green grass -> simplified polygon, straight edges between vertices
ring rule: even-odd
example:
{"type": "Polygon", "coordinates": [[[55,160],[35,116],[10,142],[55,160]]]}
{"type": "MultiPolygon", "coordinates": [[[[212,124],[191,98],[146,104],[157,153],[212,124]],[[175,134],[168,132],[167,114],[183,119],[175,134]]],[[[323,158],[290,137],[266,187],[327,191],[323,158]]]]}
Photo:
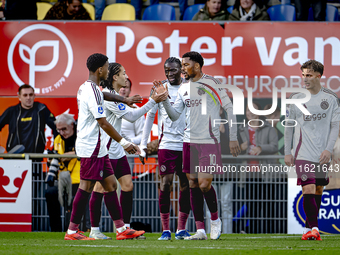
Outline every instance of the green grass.
{"type": "MultiPolygon", "coordinates": [[[[173,234],[173,240],[169,241],[158,241],[159,234],[145,234],[147,240],[127,240],[119,241],[115,240],[97,241],[63,241],[64,233],[36,232],[28,233],[6,232],[0,232],[0,254],[57,254],[61,255],[72,254],[126,254],[130,255],[139,254],[174,254],[178,255],[183,254],[189,255],[194,254],[252,254],[272,254],[276,255],[285,254],[325,254],[329,255],[338,254],[340,249],[340,235],[322,235],[323,241],[300,241],[301,236],[293,235],[269,235],[259,234],[255,235],[243,234],[222,235],[219,240],[189,241],[179,240],[175,240],[173,234]]],[[[115,238],[115,234],[109,233],[107,235],[115,238]]]]}

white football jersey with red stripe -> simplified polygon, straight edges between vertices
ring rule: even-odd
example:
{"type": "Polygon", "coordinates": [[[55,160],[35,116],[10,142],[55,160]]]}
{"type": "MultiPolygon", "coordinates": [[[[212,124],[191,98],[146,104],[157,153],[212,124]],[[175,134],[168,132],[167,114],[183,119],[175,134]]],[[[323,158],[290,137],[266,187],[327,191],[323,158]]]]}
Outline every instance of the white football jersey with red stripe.
{"type": "Polygon", "coordinates": [[[98,123],[96,119],[102,118],[106,117],[104,105],[104,101],[103,94],[95,83],[91,81],[87,81],[80,86],[77,94],[78,112],[77,136],[76,143],[76,152],[77,156],[82,157],[89,158],[93,153],[96,147],[98,142],[100,141],[100,147],[99,151],[98,158],[103,157],[108,154],[103,134],[104,131],[100,128],[98,123]]]}
{"type": "Polygon", "coordinates": [[[219,120],[220,118],[219,111],[220,113],[220,106],[224,107],[229,103],[231,103],[230,99],[227,94],[225,89],[217,88],[218,85],[220,85],[220,81],[211,76],[204,74],[197,82],[188,81],[182,84],[178,91],[178,95],[173,106],[177,112],[182,112],[186,109],[186,127],[184,133],[184,142],[190,143],[209,144],[220,143],[220,133],[218,124],[214,125],[214,120],[219,120]],[[203,97],[205,97],[207,103],[205,108],[206,114],[202,114],[203,101],[203,97]]]}
{"type": "MultiPolygon", "coordinates": [[[[305,160],[313,162],[319,162],[319,158],[321,154],[326,148],[330,132],[331,122],[340,122],[340,111],[338,98],[336,94],[330,90],[322,87],[318,94],[314,95],[312,93],[310,100],[303,105],[312,115],[304,115],[301,110],[294,105],[291,105],[287,108],[286,117],[287,124],[293,124],[293,122],[288,120],[295,120],[297,124],[294,131],[293,146],[292,154],[296,160],[305,160]]],[[[292,94],[290,98],[304,98],[306,94],[300,93],[292,94]]]]}

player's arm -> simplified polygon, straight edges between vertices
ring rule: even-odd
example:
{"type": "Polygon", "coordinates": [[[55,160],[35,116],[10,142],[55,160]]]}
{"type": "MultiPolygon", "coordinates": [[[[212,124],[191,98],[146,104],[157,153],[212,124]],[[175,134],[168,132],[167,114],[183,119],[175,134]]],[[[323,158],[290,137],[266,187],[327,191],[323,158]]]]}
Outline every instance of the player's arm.
{"type": "Polygon", "coordinates": [[[124,149],[130,154],[140,154],[140,150],[139,150],[138,146],[135,145],[129,142],[125,139],[120,136],[119,134],[113,127],[106,119],[107,118],[98,118],[100,119],[96,119],[99,125],[109,136],[120,144],[121,144],[124,149]]]}
{"type": "Polygon", "coordinates": [[[103,92],[104,98],[104,100],[109,101],[120,102],[126,104],[131,107],[134,108],[136,107],[134,106],[133,105],[133,104],[138,103],[142,103],[142,97],[139,95],[135,95],[131,97],[126,98],[119,95],[107,92],[103,92]]]}
{"type": "MultiPolygon", "coordinates": [[[[181,115],[181,114],[185,108],[185,104],[184,104],[181,96],[178,91],[177,97],[173,106],[172,107],[168,97],[162,102],[163,105],[169,117],[172,121],[176,121],[181,115]]],[[[153,83],[154,85],[153,89],[155,90],[157,94],[163,93],[165,89],[166,91],[167,89],[167,85],[164,87],[161,81],[154,81],[153,83]]]]}
{"type": "Polygon", "coordinates": [[[291,147],[293,136],[294,127],[295,123],[294,121],[296,118],[296,117],[293,105],[292,107],[291,105],[287,110],[285,121],[286,121],[285,124],[286,122],[284,133],[284,142],[285,154],[284,161],[287,166],[293,166],[294,164],[294,158],[291,152],[291,147]]]}
{"type": "Polygon", "coordinates": [[[233,115],[233,106],[229,98],[229,102],[225,105],[224,104],[223,108],[227,113],[229,129],[230,130],[229,135],[229,145],[231,154],[235,157],[237,157],[241,151],[238,140],[237,139],[237,132],[236,117],[237,116],[233,115]]]}
{"type": "Polygon", "coordinates": [[[325,164],[329,162],[332,154],[335,143],[339,133],[339,122],[331,122],[330,132],[326,147],[326,149],[321,153],[319,161],[320,164],[325,164]]]}
{"type": "MultiPolygon", "coordinates": [[[[0,115],[0,131],[1,131],[3,127],[7,124],[9,124],[10,120],[11,117],[10,111],[10,107],[9,109],[8,107],[2,115],[0,115]]],[[[18,117],[16,116],[12,116],[13,117],[18,117]]]]}
{"type": "Polygon", "coordinates": [[[147,114],[145,124],[143,130],[140,146],[141,153],[139,156],[140,161],[145,165],[144,158],[147,159],[147,153],[146,155],[147,149],[147,143],[149,136],[150,132],[151,132],[155,117],[156,113],[158,109],[158,105],[155,105],[147,114]]]}

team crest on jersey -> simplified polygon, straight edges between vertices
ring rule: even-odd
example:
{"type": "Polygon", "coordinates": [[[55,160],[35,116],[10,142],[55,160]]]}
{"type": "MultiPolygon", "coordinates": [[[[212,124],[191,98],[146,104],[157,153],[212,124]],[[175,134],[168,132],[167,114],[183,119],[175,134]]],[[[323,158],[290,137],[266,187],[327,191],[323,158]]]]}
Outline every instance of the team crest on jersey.
{"type": "Polygon", "coordinates": [[[204,92],[203,88],[198,88],[198,95],[203,96],[201,95],[205,94],[205,90],[204,92]]]}
{"type": "Polygon", "coordinates": [[[326,101],[322,101],[320,105],[320,107],[324,110],[328,109],[329,107],[329,103],[326,101]]]}
{"type": "Polygon", "coordinates": [[[118,106],[119,110],[125,110],[126,107],[125,106],[123,103],[120,103],[118,106]]]}
{"type": "Polygon", "coordinates": [[[104,111],[102,106],[99,106],[98,109],[98,113],[102,114],[104,111]]]}
{"type": "Polygon", "coordinates": [[[303,174],[301,177],[302,182],[303,181],[306,181],[308,179],[307,175],[303,174]]]}
{"type": "Polygon", "coordinates": [[[160,169],[162,171],[160,172],[165,172],[166,170],[166,166],[164,165],[162,165],[160,169]]]}

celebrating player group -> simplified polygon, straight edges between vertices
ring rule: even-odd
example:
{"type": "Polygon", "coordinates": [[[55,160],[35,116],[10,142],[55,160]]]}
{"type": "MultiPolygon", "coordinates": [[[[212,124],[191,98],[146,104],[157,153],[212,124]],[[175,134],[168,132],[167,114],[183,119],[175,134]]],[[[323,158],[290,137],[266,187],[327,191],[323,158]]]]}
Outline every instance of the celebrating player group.
{"type": "MultiPolygon", "coordinates": [[[[229,125],[236,122],[236,117],[233,113],[233,105],[225,89],[221,88],[220,80],[203,73],[204,59],[198,52],[191,51],[184,54],[181,60],[172,56],[164,62],[165,81],[154,81],[149,100],[142,108],[136,108],[132,105],[142,101],[139,96],[124,98],[118,95],[119,89],[125,87],[127,77],[124,67],[117,63],[110,63],[105,55],[97,53],[90,56],[87,61],[89,78],[78,90],[77,98],[79,111],[77,131],[76,152],[81,159],[80,184],[74,200],[70,223],[64,240],[83,240],[112,239],[100,232],[99,225],[101,214],[101,205],[103,199],[117,230],[116,239],[145,239],[143,231],[137,231],[130,228],[133,196],[133,186],[130,168],[124,150],[128,153],[138,155],[143,164],[146,158],[146,147],[156,114],[158,110],[158,134],[159,138],[158,165],[160,180],[159,206],[163,231],[158,240],[171,240],[170,219],[170,189],[175,173],[179,178],[180,187],[178,221],[175,238],[187,240],[204,240],[208,238],[205,230],[204,215],[204,199],[210,212],[210,239],[215,240],[220,238],[222,226],[219,216],[216,192],[212,184],[213,174],[199,169],[222,168],[219,125],[214,125],[213,121],[220,118],[220,108],[227,112],[229,127],[229,148],[232,155],[236,158],[241,151],[237,137],[237,125],[229,125]],[[140,148],[120,135],[122,119],[133,122],[147,113],[140,148]],[[78,228],[90,194],[91,233],[88,238],[78,228]],[[186,229],[186,224],[191,209],[196,225],[196,233],[190,235],[186,229]],[[119,202],[116,191],[116,178],[122,188],[119,202]],[[102,92],[99,85],[105,88],[102,92]]],[[[324,68],[322,64],[313,59],[303,64],[301,68],[305,89],[311,93],[311,99],[303,105],[311,114],[322,118],[309,118],[296,105],[291,105],[287,108],[284,138],[285,142],[285,163],[303,170],[297,172],[297,184],[302,186],[304,200],[303,205],[306,216],[306,228],[301,240],[321,240],[317,218],[324,186],[328,184],[327,172],[304,172],[305,166],[323,166],[329,164],[333,148],[339,132],[340,111],[338,99],[335,93],[322,87],[320,81],[324,68]]],[[[290,95],[294,99],[304,98],[304,92],[290,95]]]]}

